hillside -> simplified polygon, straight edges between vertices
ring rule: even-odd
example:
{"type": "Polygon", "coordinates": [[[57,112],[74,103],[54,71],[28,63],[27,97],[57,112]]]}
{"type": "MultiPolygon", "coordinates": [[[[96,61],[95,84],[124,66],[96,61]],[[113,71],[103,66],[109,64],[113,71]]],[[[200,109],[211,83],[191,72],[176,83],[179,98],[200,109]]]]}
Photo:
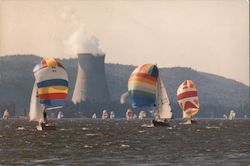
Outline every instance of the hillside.
{"type": "MultiPolygon", "coordinates": [[[[168,92],[172,108],[176,117],[181,116],[181,112],[176,99],[176,91],[180,83],[186,79],[191,79],[197,84],[198,90],[198,94],[200,98],[201,110],[198,116],[201,117],[222,117],[223,114],[228,114],[231,109],[234,109],[237,113],[237,115],[242,117],[246,114],[250,117],[249,106],[249,87],[236,81],[215,75],[196,71],[190,68],[176,67],[172,68],[160,68],[160,74],[163,79],[168,92]]],[[[34,80],[32,70],[35,64],[39,61],[39,57],[31,55],[17,55],[15,56],[8,56],[0,57],[0,113],[6,108],[12,109],[12,114],[20,115],[24,115],[29,108],[30,97],[34,80]]],[[[127,90],[127,81],[130,74],[136,66],[116,64],[105,64],[106,75],[111,97],[114,103],[119,104],[120,95],[127,90]]],[[[75,83],[77,71],[77,59],[65,59],[61,61],[67,70],[68,72],[70,82],[69,85],[69,93],[70,91],[69,99],[71,99],[75,83]]]]}

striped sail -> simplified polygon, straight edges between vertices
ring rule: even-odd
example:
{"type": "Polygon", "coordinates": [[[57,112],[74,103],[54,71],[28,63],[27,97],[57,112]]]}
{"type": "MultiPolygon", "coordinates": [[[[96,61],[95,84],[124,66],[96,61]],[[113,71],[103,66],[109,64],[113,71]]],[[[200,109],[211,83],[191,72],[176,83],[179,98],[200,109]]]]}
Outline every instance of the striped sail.
{"type": "Polygon", "coordinates": [[[180,106],[183,111],[183,118],[190,118],[196,114],[198,113],[200,105],[199,104],[199,100],[197,92],[196,86],[192,80],[185,80],[179,87],[177,91],[177,96],[178,102],[180,106]]]}
{"type": "Polygon", "coordinates": [[[42,59],[40,63],[36,65],[33,71],[34,71],[35,78],[37,86],[37,91],[40,101],[40,103],[45,105],[48,107],[55,107],[64,106],[68,93],[68,76],[63,66],[58,61],[53,58],[44,59],[46,58],[42,59]]]}
{"type": "Polygon", "coordinates": [[[133,113],[132,109],[128,108],[126,114],[126,120],[130,120],[134,118],[133,117],[134,113],[133,113]]]}
{"type": "Polygon", "coordinates": [[[128,88],[129,94],[131,98],[133,108],[140,107],[155,107],[156,105],[156,86],[158,75],[158,69],[156,65],[149,64],[145,64],[138,67],[134,70],[130,76],[128,83],[128,88]]]}

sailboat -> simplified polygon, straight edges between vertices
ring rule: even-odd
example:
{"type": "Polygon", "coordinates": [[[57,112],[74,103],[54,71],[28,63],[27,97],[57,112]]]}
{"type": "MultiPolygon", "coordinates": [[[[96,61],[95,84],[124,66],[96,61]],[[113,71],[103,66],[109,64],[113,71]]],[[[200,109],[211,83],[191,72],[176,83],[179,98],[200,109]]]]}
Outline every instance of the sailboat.
{"type": "Polygon", "coordinates": [[[231,110],[229,116],[229,120],[231,120],[235,118],[236,114],[234,110],[231,110]]]}
{"type": "Polygon", "coordinates": [[[105,109],[104,111],[103,109],[102,116],[103,121],[104,119],[108,119],[108,113],[105,109]]]}
{"type": "Polygon", "coordinates": [[[228,118],[226,114],[223,114],[223,118],[225,119],[229,119],[228,118]]]}
{"type": "Polygon", "coordinates": [[[133,113],[132,109],[128,108],[126,112],[126,120],[132,120],[133,118],[133,113]]]}
{"type": "Polygon", "coordinates": [[[115,117],[115,115],[113,111],[111,111],[110,114],[110,119],[114,119],[115,117]]]}
{"type": "Polygon", "coordinates": [[[68,93],[68,76],[64,68],[59,61],[53,58],[43,58],[34,68],[33,70],[35,78],[35,82],[33,88],[31,99],[29,117],[31,121],[36,121],[40,124],[37,127],[38,130],[55,130],[56,128],[54,123],[48,121],[46,111],[61,108],[65,105],[66,100],[68,93]]]}
{"type": "Polygon", "coordinates": [[[8,110],[6,109],[3,114],[3,118],[2,116],[3,119],[8,119],[10,115],[8,110]]]}
{"type": "Polygon", "coordinates": [[[184,124],[189,124],[196,123],[196,120],[195,120],[191,118],[199,112],[200,103],[199,105],[199,100],[195,83],[191,80],[184,80],[186,81],[182,82],[178,88],[177,93],[177,97],[179,105],[181,108],[183,112],[183,118],[187,120],[186,121],[184,124]]]}
{"type": "Polygon", "coordinates": [[[92,116],[92,119],[96,119],[97,117],[95,112],[92,116]]]}
{"type": "Polygon", "coordinates": [[[157,94],[156,92],[157,100],[157,108],[155,114],[155,120],[153,120],[154,126],[158,126],[156,125],[163,126],[169,126],[168,120],[172,118],[173,117],[170,105],[170,102],[167,93],[167,91],[164,85],[163,80],[159,77],[158,76],[157,85],[157,94]]]}
{"type": "Polygon", "coordinates": [[[137,117],[141,120],[145,118],[146,118],[146,112],[144,111],[140,111],[139,113],[139,117],[137,117]]]}
{"type": "Polygon", "coordinates": [[[169,126],[169,122],[168,122],[172,117],[172,113],[169,101],[167,94],[166,89],[163,82],[160,78],[159,76],[158,67],[155,65],[149,64],[145,64],[138,67],[134,70],[130,76],[128,83],[128,89],[132,102],[132,106],[133,108],[142,107],[156,107],[155,114],[155,118],[152,122],[154,126],[169,126]]]}
{"type": "Polygon", "coordinates": [[[64,117],[63,112],[61,111],[59,111],[57,117],[57,119],[60,119],[64,117]]]}

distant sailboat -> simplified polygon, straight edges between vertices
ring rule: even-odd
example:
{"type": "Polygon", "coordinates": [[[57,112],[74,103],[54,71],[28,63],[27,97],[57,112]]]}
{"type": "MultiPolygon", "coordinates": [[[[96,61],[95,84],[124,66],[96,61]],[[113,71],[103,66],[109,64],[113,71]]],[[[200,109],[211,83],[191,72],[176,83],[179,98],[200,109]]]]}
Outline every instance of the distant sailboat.
{"type": "Polygon", "coordinates": [[[95,112],[92,116],[92,119],[96,119],[97,117],[95,112]]]}
{"type": "Polygon", "coordinates": [[[59,111],[57,117],[57,119],[60,119],[64,117],[64,115],[62,111],[59,111]]]}
{"type": "Polygon", "coordinates": [[[128,86],[129,93],[132,100],[132,106],[133,108],[142,107],[156,107],[155,115],[155,119],[152,121],[154,126],[169,126],[169,122],[168,122],[172,117],[172,113],[170,105],[165,86],[164,86],[163,82],[158,75],[160,74],[156,65],[149,64],[145,64],[136,68],[132,73],[129,79],[128,86]]]}
{"type": "Polygon", "coordinates": [[[157,82],[157,94],[156,92],[157,100],[157,106],[154,123],[159,125],[164,124],[164,120],[165,121],[172,118],[172,113],[170,105],[170,102],[167,93],[166,89],[162,80],[159,76],[157,82]]]}
{"type": "Polygon", "coordinates": [[[227,115],[224,114],[223,117],[224,119],[228,119],[227,115]]]}
{"type": "Polygon", "coordinates": [[[103,121],[104,119],[108,119],[108,113],[105,109],[104,111],[103,109],[102,116],[103,121]]]}
{"type": "Polygon", "coordinates": [[[110,119],[114,119],[115,117],[115,115],[113,111],[111,111],[110,114],[110,119]]]}
{"type": "Polygon", "coordinates": [[[179,87],[177,91],[177,96],[178,102],[183,112],[183,118],[187,120],[186,121],[184,124],[191,124],[197,122],[191,118],[195,115],[199,112],[200,103],[199,105],[199,98],[198,98],[196,86],[192,80],[185,80],[179,87]]]}
{"type": "Polygon", "coordinates": [[[10,115],[8,110],[5,110],[3,114],[3,118],[2,116],[3,119],[8,119],[10,115]]]}
{"type": "Polygon", "coordinates": [[[236,114],[234,110],[231,110],[229,116],[229,120],[231,120],[235,119],[236,114]]]}
{"type": "Polygon", "coordinates": [[[132,120],[133,118],[133,113],[132,109],[128,108],[126,114],[126,120],[132,120]]]}
{"type": "Polygon", "coordinates": [[[140,111],[139,116],[138,118],[142,120],[142,119],[146,118],[146,112],[144,111],[140,111]]]}
{"type": "Polygon", "coordinates": [[[38,130],[55,130],[55,125],[47,120],[46,110],[56,109],[61,108],[64,106],[67,96],[68,92],[68,77],[66,72],[63,66],[58,61],[53,58],[43,58],[39,64],[37,64],[33,70],[35,78],[35,82],[33,88],[31,99],[29,117],[31,121],[36,121],[40,123],[37,127],[38,130]]]}

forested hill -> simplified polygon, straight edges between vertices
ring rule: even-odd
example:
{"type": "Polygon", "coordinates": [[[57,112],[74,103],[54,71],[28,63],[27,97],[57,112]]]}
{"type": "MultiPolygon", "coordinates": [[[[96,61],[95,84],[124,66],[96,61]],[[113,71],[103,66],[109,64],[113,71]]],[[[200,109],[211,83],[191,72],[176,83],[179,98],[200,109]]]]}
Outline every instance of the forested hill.
{"type": "MultiPolygon", "coordinates": [[[[228,114],[231,109],[235,110],[238,116],[250,115],[249,108],[249,87],[234,80],[225,78],[217,75],[196,71],[190,68],[176,67],[171,68],[160,68],[160,74],[164,81],[171,103],[172,109],[176,115],[180,116],[181,112],[176,99],[176,91],[180,83],[187,79],[191,79],[197,84],[198,94],[200,98],[201,110],[198,115],[201,117],[222,117],[223,114],[228,114]]],[[[0,57],[0,116],[4,109],[8,107],[13,112],[17,115],[23,115],[25,110],[29,110],[29,105],[31,93],[34,82],[34,78],[32,70],[34,66],[40,59],[39,57],[32,55],[17,55],[13,56],[6,56],[0,57]]],[[[130,65],[112,64],[107,63],[105,66],[107,80],[111,97],[114,102],[119,102],[120,96],[123,92],[127,91],[127,81],[130,74],[135,67],[130,65]]],[[[75,83],[77,71],[77,59],[65,59],[61,61],[68,73],[69,77],[70,93],[69,100],[71,99],[75,83]]]]}

